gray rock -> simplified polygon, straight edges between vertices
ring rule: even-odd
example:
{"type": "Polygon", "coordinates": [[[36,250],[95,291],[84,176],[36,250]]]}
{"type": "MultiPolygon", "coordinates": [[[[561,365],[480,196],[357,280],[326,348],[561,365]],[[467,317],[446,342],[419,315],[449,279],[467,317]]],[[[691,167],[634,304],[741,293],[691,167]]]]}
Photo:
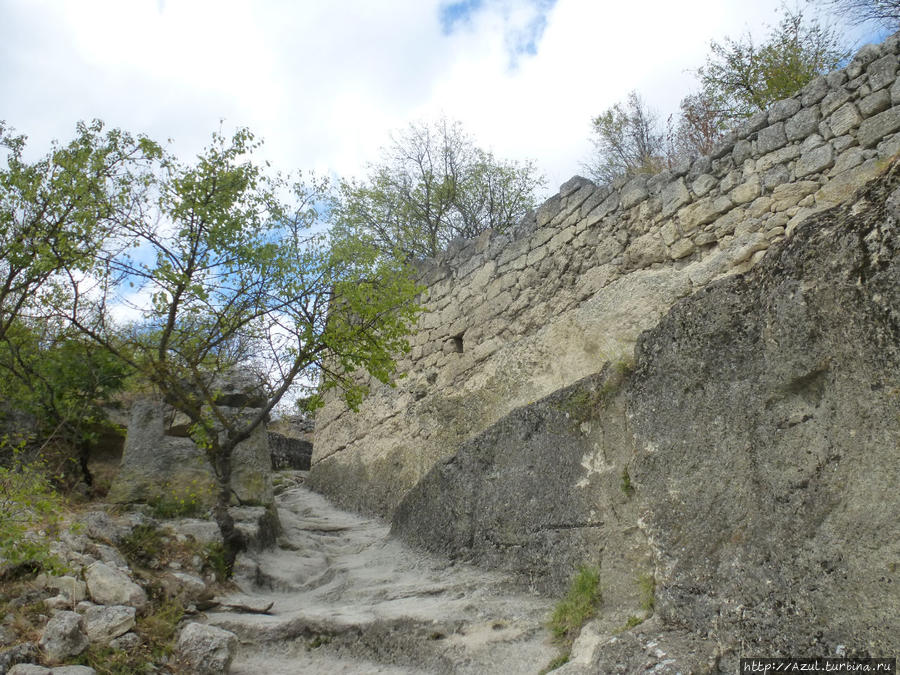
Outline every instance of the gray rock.
{"type": "Polygon", "coordinates": [[[140,609],[147,605],[147,596],[143,589],[132,581],[125,573],[98,561],[92,564],[86,568],[84,574],[88,592],[94,602],[101,605],[128,605],[140,609]]]}
{"type": "Polygon", "coordinates": [[[718,185],[718,181],[712,175],[706,174],[702,174],[693,181],[691,188],[698,197],[703,197],[714,187],[718,185]]]}
{"type": "Polygon", "coordinates": [[[785,130],[786,136],[789,141],[794,141],[802,139],[817,131],[820,117],[818,107],[814,107],[802,109],[785,123],[785,130]]]}
{"type": "Polygon", "coordinates": [[[889,54],[869,64],[867,70],[869,77],[869,84],[873,92],[881,89],[894,82],[896,75],[898,64],[897,55],[889,54]]]}
{"type": "Polygon", "coordinates": [[[645,175],[640,175],[629,181],[621,190],[620,204],[623,209],[631,208],[648,197],[649,193],[646,186],[647,178],[645,175]]]}
{"type": "Polygon", "coordinates": [[[39,654],[37,646],[34,643],[26,642],[14,646],[6,650],[0,651],[0,673],[8,673],[10,669],[14,667],[18,664],[24,664],[33,661],[38,660],[39,654]]]}
{"type": "Polygon", "coordinates": [[[268,399],[268,394],[265,388],[265,380],[245,369],[234,368],[216,376],[210,386],[215,395],[214,401],[216,405],[234,408],[259,408],[264,406],[268,399]]]}
{"type": "Polygon", "coordinates": [[[804,108],[809,107],[823,99],[828,92],[828,84],[824,76],[818,76],[801,89],[801,103],[804,108]]]}
{"type": "Polygon", "coordinates": [[[269,430],[268,435],[268,444],[273,470],[293,469],[298,470],[309,470],[313,447],[311,441],[301,438],[297,438],[269,430]]]}
{"type": "Polygon", "coordinates": [[[190,623],[182,630],[177,643],[176,652],[179,663],[189,668],[191,673],[198,675],[220,675],[228,672],[238,645],[238,639],[233,633],[219,628],[197,623],[190,623]]]}
{"type": "Polygon", "coordinates": [[[859,108],[860,114],[864,117],[868,117],[881,112],[887,109],[891,106],[891,97],[888,90],[880,90],[859,101],[859,108]]]}
{"type": "Polygon", "coordinates": [[[792,116],[800,110],[801,104],[797,99],[791,98],[778,101],[769,108],[769,115],[768,120],[770,124],[774,124],[792,116]]]}
{"type": "Polygon", "coordinates": [[[50,619],[45,628],[39,643],[42,649],[51,660],[58,661],[79,654],[87,648],[89,641],[85,631],[83,618],[75,612],[61,611],[50,619]]]}
{"type": "Polygon", "coordinates": [[[825,144],[811,149],[805,152],[798,160],[795,167],[795,176],[799,178],[822,171],[832,166],[834,162],[834,153],[831,144],[825,144]]]}
{"type": "Polygon", "coordinates": [[[190,539],[204,545],[218,543],[222,543],[222,537],[221,532],[218,526],[214,521],[208,520],[188,518],[167,521],[163,524],[162,529],[174,536],[180,541],[190,539]]]}
{"type": "Polygon", "coordinates": [[[88,609],[84,614],[86,632],[91,641],[108,642],[134,628],[136,609],[130,606],[117,605],[115,606],[95,606],[88,609]]]}
{"type": "Polygon", "coordinates": [[[141,640],[140,636],[133,632],[128,632],[110,641],[110,647],[117,650],[129,650],[137,648],[141,644],[141,640]]]}
{"type": "Polygon", "coordinates": [[[165,436],[165,406],[161,400],[149,399],[138,399],[132,406],[130,423],[119,471],[111,486],[108,498],[115,503],[144,502],[175,496],[195,495],[199,504],[212,505],[216,479],[203,452],[188,438],[165,436]]]}
{"type": "Polygon", "coordinates": [[[610,598],[633,588],[633,564],[648,553],[637,532],[623,524],[638,517],[628,494],[620,489],[621,478],[630,448],[621,396],[622,372],[610,367],[604,373],[586,378],[533,404],[519,408],[462,446],[456,455],[434,467],[403,500],[392,518],[392,533],[406,541],[455,559],[471,560],[482,566],[504,570],[552,595],[563,592],[574,569],[583,564],[602,564],[610,598]]]}
{"type": "Polygon", "coordinates": [[[896,106],[887,110],[865,120],[861,123],[857,135],[860,146],[866,148],[875,146],[884,137],[900,129],[900,106],[896,106]]]}
{"type": "Polygon", "coordinates": [[[8,675],[52,675],[51,669],[41,666],[33,664],[19,664],[14,666],[8,671],[8,675]]]}
{"type": "Polygon", "coordinates": [[[662,192],[662,216],[668,217],[675,213],[680,207],[690,202],[691,198],[683,179],[679,178],[666,186],[662,192]]]}
{"type": "Polygon", "coordinates": [[[788,653],[799,644],[816,654],[833,654],[836,644],[850,645],[864,653],[896,654],[900,627],[895,581],[885,571],[896,558],[900,504],[892,487],[900,482],[897,443],[900,431],[895,392],[900,383],[900,231],[883,207],[900,182],[896,166],[889,179],[880,180],[846,207],[813,216],[747,274],[717,284],[675,306],[659,325],[642,335],[636,351],[637,365],[628,393],[629,418],[637,443],[632,475],[637,493],[645,501],[643,526],[657,557],[657,612],[666,623],[712,639],[720,648],[738,644],[745,653],[788,653]]]}
{"type": "Polygon", "coordinates": [[[98,675],[94,669],[87,666],[79,665],[70,665],[68,666],[61,666],[50,669],[51,675],[98,675]]]}
{"type": "Polygon", "coordinates": [[[787,144],[787,140],[784,123],[780,122],[763,129],[759,132],[757,142],[758,154],[765,154],[779,149],[783,147],[787,144]]]}
{"type": "Polygon", "coordinates": [[[844,104],[839,108],[829,117],[828,122],[829,127],[835,136],[840,136],[846,134],[852,129],[858,126],[862,119],[855,105],[849,102],[844,104]]]}

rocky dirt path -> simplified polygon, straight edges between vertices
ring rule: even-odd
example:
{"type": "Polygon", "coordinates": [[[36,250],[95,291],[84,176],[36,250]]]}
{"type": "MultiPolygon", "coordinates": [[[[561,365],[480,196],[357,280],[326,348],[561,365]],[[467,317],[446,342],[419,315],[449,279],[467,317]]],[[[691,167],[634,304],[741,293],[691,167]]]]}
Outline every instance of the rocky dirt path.
{"type": "Polygon", "coordinates": [[[323,498],[298,484],[279,495],[279,513],[284,531],[280,547],[243,560],[236,578],[241,590],[223,601],[260,608],[274,602],[270,615],[222,612],[209,614],[209,622],[237,633],[242,642],[231,671],[235,675],[272,675],[306,673],[536,673],[557,655],[544,624],[550,610],[549,600],[515,591],[504,577],[460,564],[452,564],[413,550],[390,537],[387,525],[336,509],[323,498]]]}

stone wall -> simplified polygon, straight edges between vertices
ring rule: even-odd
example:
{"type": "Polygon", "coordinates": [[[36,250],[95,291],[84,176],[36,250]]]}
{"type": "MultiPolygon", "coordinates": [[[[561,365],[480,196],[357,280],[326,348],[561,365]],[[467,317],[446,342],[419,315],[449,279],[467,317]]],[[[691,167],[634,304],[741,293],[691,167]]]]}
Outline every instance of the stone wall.
{"type": "Polygon", "coordinates": [[[421,264],[426,312],[412,340],[413,350],[399,365],[407,375],[394,389],[373,384],[373,392],[356,414],[335,397],[318,415],[310,484],[345,506],[386,516],[435,463],[453,454],[459,446],[513,410],[602,369],[603,363],[630,360],[638,334],[654,326],[679,299],[693,294],[717,278],[747,271],[810,215],[840,203],[879,172],[900,149],[900,84],[897,80],[900,33],[881,44],[862,47],[848,67],[812,81],[797,94],[750,118],[709,156],[685,162],[671,170],[601,188],[578,176],[567,182],[531,216],[505,235],[487,232],[475,240],[455,242],[441,257],[421,264]]]}

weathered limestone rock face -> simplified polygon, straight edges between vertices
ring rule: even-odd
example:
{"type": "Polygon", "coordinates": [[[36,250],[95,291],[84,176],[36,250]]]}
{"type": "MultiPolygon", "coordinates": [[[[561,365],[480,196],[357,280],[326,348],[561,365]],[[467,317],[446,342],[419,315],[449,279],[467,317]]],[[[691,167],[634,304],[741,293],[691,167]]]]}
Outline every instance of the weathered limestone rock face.
{"type": "Polygon", "coordinates": [[[736,672],[740,654],[835,656],[840,646],[849,655],[891,656],[900,650],[900,598],[897,575],[900,546],[900,263],[900,163],[843,207],[814,216],[746,275],[724,279],[680,302],[638,341],[634,371],[621,377],[608,369],[511,413],[462,446],[454,456],[436,465],[402,502],[394,516],[393,531],[408,541],[451,556],[512,572],[538,587],[555,593],[579,564],[599,565],[605,602],[589,640],[562,673],[638,672],[666,663],[664,672],[736,672]],[[641,617],[639,582],[648,576],[655,579],[655,617],[632,630],[622,632],[627,616],[641,617]]]}
{"type": "MultiPolygon", "coordinates": [[[[216,488],[215,476],[203,452],[188,436],[189,419],[174,412],[159,399],[147,398],[136,401],[133,405],[120,469],[110,489],[109,499],[116,503],[151,502],[163,499],[178,499],[193,502],[201,506],[211,506],[215,501],[216,488]]],[[[239,503],[269,505],[273,502],[271,479],[271,463],[266,430],[261,426],[233,450],[231,486],[236,499],[239,503]]],[[[238,371],[217,377],[212,386],[221,393],[216,400],[221,412],[231,417],[252,417],[265,402],[258,383],[238,371]]]]}
{"type": "Polygon", "coordinates": [[[657,559],[658,609],[665,620],[703,633],[709,630],[723,645],[743,645],[745,653],[834,654],[837,644],[873,655],[896,654],[900,648],[900,591],[897,574],[900,544],[900,360],[900,166],[888,178],[873,185],[855,203],[809,220],[794,236],[747,275],[719,283],[676,306],[658,326],[641,337],[628,405],[636,446],[632,475],[648,513],[642,522],[657,559]]]}
{"type": "Polygon", "coordinates": [[[814,80],[796,95],[750,118],[711,154],[654,176],[643,176],[602,188],[578,176],[510,232],[454,243],[437,259],[421,264],[421,281],[428,287],[421,300],[427,309],[412,340],[413,350],[399,365],[408,374],[395,389],[372,383],[373,393],[355,415],[335,396],[319,411],[309,484],[345,507],[389,516],[408,491],[435,465],[509,413],[573,383],[632,352],[639,333],[655,325],[676,301],[698,292],[717,279],[750,269],[809,216],[848,200],[858,188],[878,175],[900,149],[900,85],[897,80],[900,34],[879,45],[865,47],[847,69],[814,80]]]}
{"type": "Polygon", "coordinates": [[[405,540],[441,554],[513,573],[530,585],[554,596],[563,594],[573,572],[581,565],[599,566],[603,571],[606,602],[639,608],[637,571],[652,575],[653,568],[646,539],[636,528],[637,502],[622,485],[622,470],[631,457],[631,439],[626,418],[623,388],[624,372],[609,366],[604,372],[584,379],[533,404],[513,412],[462,446],[457,454],[435,466],[401,503],[392,520],[392,531],[405,540]]]}

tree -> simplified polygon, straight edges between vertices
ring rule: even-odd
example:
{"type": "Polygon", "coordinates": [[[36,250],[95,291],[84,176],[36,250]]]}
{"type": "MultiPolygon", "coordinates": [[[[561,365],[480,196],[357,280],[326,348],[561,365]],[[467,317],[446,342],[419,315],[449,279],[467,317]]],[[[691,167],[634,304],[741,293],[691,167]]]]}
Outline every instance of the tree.
{"type": "Polygon", "coordinates": [[[631,91],[625,103],[617,103],[596,117],[592,122],[594,136],[592,140],[595,147],[595,160],[586,168],[599,183],[610,184],[617,176],[631,176],[641,173],[654,173],[664,168],[666,161],[664,139],[657,116],[649,109],[636,91],[631,91]]]}
{"type": "Polygon", "coordinates": [[[545,183],[533,164],[498,160],[489,152],[475,146],[458,123],[442,119],[433,124],[412,124],[403,132],[393,138],[390,146],[382,151],[382,160],[368,167],[368,176],[363,180],[343,180],[334,194],[330,218],[335,236],[363,238],[384,252],[406,259],[434,257],[456,237],[473,238],[488,228],[501,232],[515,224],[527,211],[535,207],[535,191],[545,183]]]}
{"type": "Polygon", "coordinates": [[[705,64],[697,71],[701,86],[701,96],[726,119],[732,122],[766,109],[774,102],[791,96],[815,77],[834,69],[849,56],[849,51],[843,46],[841,35],[832,28],[815,19],[806,21],[802,12],[784,9],[784,16],[762,44],[756,45],[748,32],[740,41],[726,37],[723,43],[713,42],[705,64]]]}
{"type": "Polygon", "coordinates": [[[232,452],[262,423],[281,399],[300,381],[311,388],[317,380],[320,390],[340,387],[351,406],[357,406],[367,387],[353,372],[362,369],[381,382],[391,383],[396,354],[408,348],[405,338],[418,310],[412,300],[418,291],[406,266],[358,240],[332,242],[309,231],[318,218],[315,206],[325,195],[325,185],[268,174],[251,157],[258,145],[249,131],[241,128],[229,141],[220,132],[192,165],[165,156],[155,188],[155,200],[141,209],[144,217],[121,222],[119,238],[138,246],[104,258],[105,271],[94,289],[72,281],[74,300],[65,310],[67,320],[154,385],[169,404],[189,418],[191,437],[204,449],[217,480],[215,516],[224,538],[230,563],[244,542],[228,511],[231,500],[232,452]],[[264,376],[268,397],[263,407],[229,413],[220,408],[215,375],[236,365],[264,376]],[[121,301],[125,294],[147,298],[140,320],[126,325],[113,321],[103,309],[121,301]]]}
{"type": "Polygon", "coordinates": [[[900,28],[900,0],[821,0],[823,5],[829,8],[835,13],[845,18],[853,25],[859,25],[872,22],[880,25],[893,32],[900,28]]]}
{"type": "Polygon", "coordinates": [[[691,94],[681,99],[679,115],[670,116],[667,132],[667,155],[672,159],[683,156],[709,155],[718,142],[722,139],[728,126],[727,118],[711,98],[700,94],[691,94]]]}
{"type": "Polygon", "coordinates": [[[0,171],[0,341],[23,311],[39,308],[43,297],[56,289],[52,281],[63,271],[88,272],[115,224],[133,216],[147,182],[149,164],[159,157],[159,147],[143,136],[136,137],[115,129],[105,132],[102,122],[95,121],[89,125],[79,122],[75,139],[65,146],[54,145],[49,153],[33,163],[23,161],[26,137],[16,135],[0,121],[0,147],[6,150],[6,168],[0,171]]]}
{"type": "Polygon", "coordinates": [[[125,364],[107,351],[88,341],[64,324],[48,320],[28,321],[21,318],[10,326],[0,346],[0,397],[14,403],[16,409],[31,415],[36,421],[37,439],[43,448],[51,441],[59,441],[67,451],[62,459],[75,461],[86,485],[94,484],[88,465],[89,454],[103,431],[111,428],[103,405],[110,403],[113,394],[123,389],[130,371],[125,364]]]}

